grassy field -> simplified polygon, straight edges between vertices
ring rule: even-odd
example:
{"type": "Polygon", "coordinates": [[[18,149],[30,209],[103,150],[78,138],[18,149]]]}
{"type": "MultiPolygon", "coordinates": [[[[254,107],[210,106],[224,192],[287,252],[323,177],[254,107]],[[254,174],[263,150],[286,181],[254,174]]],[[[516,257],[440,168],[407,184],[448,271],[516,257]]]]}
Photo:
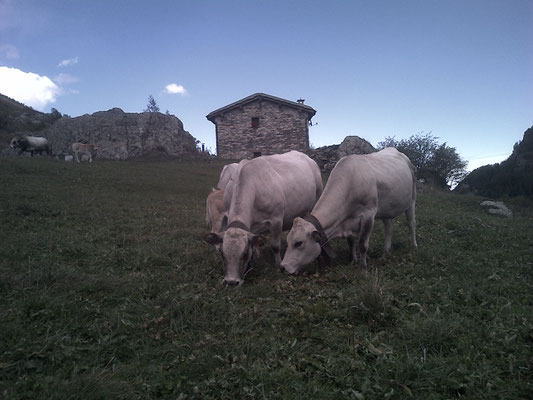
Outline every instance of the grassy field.
{"type": "Polygon", "coordinates": [[[396,220],[392,256],[382,259],[383,226],[378,223],[372,237],[368,274],[349,264],[344,240],[333,243],[339,258],[329,270],[312,266],[304,276],[289,277],[273,267],[273,255],[265,246],[257,266],[239,289],[222,286],[222,263],[214,249],[205,242],[205,198],[217,180],[222,162],[121,162],[67,163],[39,157],[0,158],[0,399],[320,399],[533,399],[532,365],[533,359],[533,204],[525,200],[505,200],[514,212],[513,220],[487,214],[479,205],[481,198],[427,190],[419,195],[417,214],[419,250],[410,249],[405,218],[396,220]]]}

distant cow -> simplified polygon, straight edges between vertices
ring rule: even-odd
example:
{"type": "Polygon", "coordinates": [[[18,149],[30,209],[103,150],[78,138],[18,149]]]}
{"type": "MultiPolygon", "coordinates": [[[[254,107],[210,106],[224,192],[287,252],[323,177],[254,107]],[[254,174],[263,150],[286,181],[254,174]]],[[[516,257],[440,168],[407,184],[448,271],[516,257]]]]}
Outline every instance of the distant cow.
{"type": "Polygon", "coordinates": [[[271,232],[271,247],[274,253],[276,266],[281,263],[280,250],[281,232],[290,228],[295,217],[304,216],[311,210],[322,192],[322,181],[319,168],[316,163],[303,153],[292,151],[281,155],[262,156],[249,161],[242,165],[233,181],[231,193],[225,190],[224,197],[225,206],[228,210],[227,229],[221,233],[212,232],[205,235],[203,240],[214,245],[220,244],[224,261],[225,279],[228,285],[242,284],[246,269],[256,248],[262,244],[263,240],[258,234],[271,232]]]}
{"type": "Polygon", "coordinates": [[[24,135],[14,137],[11,141],[10,147],[13,149],[19,149],[19,155],[25,152],[30,152],[31,156],[35,153],[42,154],[42,152],[46,152],[47,155],[50,155],[51,153],[48,141],[46,138],[42,137],[28,136],[24,135]]]}
{"type": "Polygon", "coordinates": [[[367,268],[366,257],[375,218],[383,220],[385,229],[384,254],[390,252],[393,226],[392,219],[405,211],[410,231],[412,245],[416,248],[415,226],[416,179],[413,166],[407,157],[394,148],[387,148],[381,151],[366,155],[354,155],[343,157],[332,171],[323,193],[308,217],[304,218],[296,218],[287,238],[288,246],[281,267],[291,274],[297,273],[302,266],[310,263],[322,254],[328,261],[333,255],[328,240],[337,237],[346,237],[350,250],[350,259],[356,260],[355,245],[355,235],[359,233],[360,267],[367,268]]]}
{"type": "Polygon", "coordinates": [[[92,162],[94,156],[95,157],[96,157],[96,153],[98,149],[94,144],[74,143],[72,145],[72,149],[74,153],[76,161],[80,162],[79,154],[81,153],[82,157],[84,156],[82,155],[87,155],[89,159],[89,162],[92,162]]]}

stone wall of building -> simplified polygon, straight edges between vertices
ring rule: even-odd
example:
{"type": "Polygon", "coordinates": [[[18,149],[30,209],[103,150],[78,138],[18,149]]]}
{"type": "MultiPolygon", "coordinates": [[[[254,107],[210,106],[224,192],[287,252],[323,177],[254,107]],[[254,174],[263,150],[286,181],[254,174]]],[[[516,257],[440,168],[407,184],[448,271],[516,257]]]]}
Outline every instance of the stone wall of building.
{"type": "Polygon", "coordinates": [[[215,118],[218,148],[217,153],[219,157],[229,159],[238,159],[251,158],[255,155],[266,155],[283,153],[292,150],[296,150],[304,152],[309,149],[308,124],[308,115],[305,111],[266,100],[262,100],[249,103],[228,111],[215,118]],[[256,128],[252,127],[252,118],[258,118],[256,128]]]}

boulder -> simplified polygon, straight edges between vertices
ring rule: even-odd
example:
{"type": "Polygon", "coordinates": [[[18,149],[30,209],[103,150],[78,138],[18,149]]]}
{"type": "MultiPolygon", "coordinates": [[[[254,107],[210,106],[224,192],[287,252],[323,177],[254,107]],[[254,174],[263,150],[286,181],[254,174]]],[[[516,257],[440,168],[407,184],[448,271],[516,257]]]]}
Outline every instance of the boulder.
{"type": "Polygon", "coordinates": [[[339,159],[343,157],[348,155],[359,154],[367,154],[372,153],[377,151],[369,142],[364,139],[357,136],[347,136],[340,145],[338,149],[338,153],[339,159]]]}
{"type": "Polygon", "coordinates": [[[345,156],[355,154],[367,154],[377,151],[368,141],[357,136],[347,136],[340,145],[331,145],[309,150],[308,154],[318,165],[322,171],[331,171],[334,167],[339,159],[345,156]]]}
{"type": "Polygon", "coordinates": [[[479,204],[484,207],[488,207],[487,211],[492,214],[502,215],[509,218],[512,218],[512,212],[503,202],[487,201],[483,201],[483,202],[479,204]]]}

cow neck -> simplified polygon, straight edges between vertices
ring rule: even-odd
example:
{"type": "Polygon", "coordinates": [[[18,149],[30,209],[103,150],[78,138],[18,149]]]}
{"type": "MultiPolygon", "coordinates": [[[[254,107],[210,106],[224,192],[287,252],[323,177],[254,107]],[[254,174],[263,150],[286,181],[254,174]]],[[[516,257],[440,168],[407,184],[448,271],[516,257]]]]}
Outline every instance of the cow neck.
{"type": "Polygon", "coordinates": [[[250,230],[245,224],[239,221],[235,220],[229,224],[227,228],[238,228],[249,232],[250,230]]]}
{"type": "Polygon", "coordinates": [[[311,214],[308,215],[304,217],[304,221],[305,220],[311,223],[317,230],[320,234],[325,234],[324,230],[320,222],[316,217],[311,214]]]}
{"type": "Polygon", "coordinates": [[[305,220],[309,222],[313,225],[320,235],[321,256],[325,259],[327,265],[331,264],[331,260],[335,255],[328,238],[320,222],[316,217],[311,214],[307,215],[309,216],[304,217],[304,221],[305,220]]]}

